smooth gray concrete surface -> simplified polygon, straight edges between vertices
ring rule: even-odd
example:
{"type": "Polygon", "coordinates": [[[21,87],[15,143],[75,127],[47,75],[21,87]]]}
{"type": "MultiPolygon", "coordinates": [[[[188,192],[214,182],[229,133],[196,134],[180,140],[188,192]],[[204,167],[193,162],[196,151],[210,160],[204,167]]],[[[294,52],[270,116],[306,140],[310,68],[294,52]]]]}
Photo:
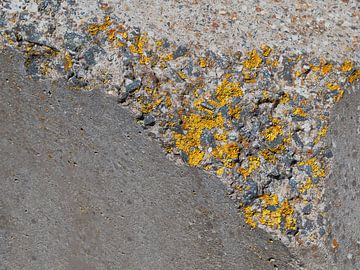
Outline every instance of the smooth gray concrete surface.
{"type": "Polygon", "coordinates": [[[113,98],[106,97],[98,91],[82,92],[68,90],[64,83],[34,82],[25,77],[21,58],[6,50],[0,56],[0,193],[0,270],[37,269],[66,269],[70,270],[117,269],[131,270],[214,269],[300,269],[286,248],[280,242],[271,240],[269,235],[260,230],[249,230],[237,212],[234,202],[227,198],[219,181],[197,170],[178,166],[166,159],[159,145],[148,137],[145,131],[134,122],[128,112],[120,107],[113,98]]]}
{"type": "Polygon", "coordinates": [[[358,83],[354,88],[345,95],[343,100],[335,108],[333,112],[331,127],[329,134],[329,139],[332,146],[334,157],[334,165],[329,180],[326,192],[326,200],[329,206],[329,212],[331,235],[328,245],[332,248],[336,269],[360,269],[360,88],[358,83]]]}

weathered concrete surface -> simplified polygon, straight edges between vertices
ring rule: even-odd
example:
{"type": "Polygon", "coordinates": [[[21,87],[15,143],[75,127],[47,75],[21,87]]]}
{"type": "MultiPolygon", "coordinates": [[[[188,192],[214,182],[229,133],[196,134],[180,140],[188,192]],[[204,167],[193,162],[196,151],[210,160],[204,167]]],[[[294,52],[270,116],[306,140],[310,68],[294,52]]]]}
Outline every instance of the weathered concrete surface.
{"type": "Polygon", "coordinates": [[[332,144],[334,156],[334,167],[330,176],[326,194],[326,199],[330,206],[329,210],[330,226],[332,232],[328,247],[332,245],[336,269],[360,269],[360,165],[360,85],[357,83],[357,87],[347,94],[339,105],[335,107],[333,114],[329,139],[332,144]]]}
{"type": "Polygon", "coordinates": [[[299,269],[285,247],[277,241],[269,241],[269,236],[260,230],[248,230],[238,215],[233,203],[224,195],[223,186],[212,177],[186,167],[179,167],[165,158],[159,146],[148,138],[128,113],[117,105],[115,100],[104,96],[95,90],[87,93],[70,91],[61,83],[55,84],[34,82],[26,78],[18,56],[8,52],[0,55],[0,112],[0,148],[1,152],[0,167],[1,191],[0,212],[0,269],[69,269],[73,270],[88,269],[271,269],[299,269]]]}
{"type": "Polygon", "coordinates": [[[325,192],[325,202],[327,206],[327,211],[325,214],[329,221],[330,236],[328,237],[326,246],[328,249],[324,255],[324,250],[314,248],[299,250],[300,257],[304,258],[304,261],[307,269],[321,270],[322,269],[347,270],[360,269],[360,179],[360,146],[360,94],[359,83],[344,95],[344,99],[336,105],[332,114],[330,128],[327,139],[332,148],[332,153],[334,156],[332,171],[327,180],[325,192]]]}

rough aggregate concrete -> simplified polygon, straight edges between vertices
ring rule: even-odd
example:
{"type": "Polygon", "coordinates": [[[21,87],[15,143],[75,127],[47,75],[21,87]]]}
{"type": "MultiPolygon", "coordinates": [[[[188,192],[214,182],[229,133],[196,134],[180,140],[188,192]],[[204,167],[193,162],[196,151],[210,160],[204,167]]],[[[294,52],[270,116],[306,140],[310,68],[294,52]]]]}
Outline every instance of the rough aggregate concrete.
{"type": "Polygon", "coordinates": [[[1,184],[0,269],[67,269],[71,270],[94,269],[274,269],[299,269],[299,266],[284,245],[259,229],[250,230],[239,216],[230,199],[225,196],[223,187],[219,182],[198,170],[177,166],[165,158],[159,146],[153,143],[133,121],[129,113],[120,107],[113,98],[105,97],[96,90],[89,92],[76,92],[68,90],[64,83],[34,82],[24,76],[24,68],[18,65],[20,57],[8,51],[0,55],[1,70],[0,75],[1,90],[0,107],[1,112],[0,137],[1,158],[0,163],[1,184]]]}

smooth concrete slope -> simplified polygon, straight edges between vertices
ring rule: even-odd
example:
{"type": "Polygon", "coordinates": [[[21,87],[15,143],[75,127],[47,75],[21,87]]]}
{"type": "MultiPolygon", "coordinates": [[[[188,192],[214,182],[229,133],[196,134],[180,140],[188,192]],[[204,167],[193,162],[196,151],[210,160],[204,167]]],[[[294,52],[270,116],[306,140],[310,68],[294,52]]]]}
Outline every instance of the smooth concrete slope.
{"type": "Polygon", "coordinates": [[[329,210],[331,234],[328,245],[332,248],[336,269],[360,269],[360,85],[358,82],[355,87],[345,95],[343,100],[335,108],[333,112],[331,127],[329,135],[329,139],[332,146],[334,157],[334,164],[326,192],[326,200],[329,206],[329,210]]]}
{"type": "Polygon", "coordinates": [[[161,270],[182,269],[299,269],[286,249],[280,242],[270,240],[270,236],[259,230],[249,230],[241,219],[232,201],[225,196],[223,186],[214,178],[184,166],[180,167],[165,158],[159,145],[148,137],[127,111],[118,106],[116,100],[106,97],[97,90],[90,92],[70,91],[62,83],[34,82],[23,75],[22,59],[7,50],[0,55],[0,180],[0,207],[0,269],[16,270],[21,269],[66,269],[70,270],[117,269],[161,270]]]}

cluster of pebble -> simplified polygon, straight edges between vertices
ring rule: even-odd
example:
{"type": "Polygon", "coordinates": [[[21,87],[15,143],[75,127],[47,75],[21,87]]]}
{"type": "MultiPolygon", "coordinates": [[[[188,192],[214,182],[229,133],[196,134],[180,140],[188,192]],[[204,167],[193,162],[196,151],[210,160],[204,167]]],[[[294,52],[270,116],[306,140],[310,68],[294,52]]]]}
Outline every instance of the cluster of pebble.
{"type": "MultiPolygon", "coordinates": [[[[323,140],[327,132],[331,107],[342,98],[344,93],[360,76],[360,72],[350,60],[338,63],[304,54],[277,50],[264,44],[255,49],[245,53],[239,51],[228,54],[220,54],[209,51],[200,51],[190,46],[176,44],[163,38],[156,39],[155,35],[142,32],[137,28],[129,28],[112,13],[100,18],[94,17],[86,21],[76,20],[77,12],[58,12],[56,16],[64,21],[63,25],[52,24],[54,13],[63,7],[57,1],[43,1],[44,5],[36,5],[34,11],[3,12],[0,22],[1,42],[22,51],[25,57],[25,66],[28,74],[34,78],[48,77],[55,78],[65,77],[74,89],[93,89],[99,86],[110,94],[118,96],[120,103],[131,108],[138,122],[158,139],[169,157],[203,169],[218,176],[229,188],[230,195],[239,201],[246,221],[252,227],[259,226],[278,235],[283,241],[317,243],[326,233],[325,205],[321,199],[331,163],[332,153],[323,140]]],[[[17,10],[12,5],[8,10],[17,10]]]]}

